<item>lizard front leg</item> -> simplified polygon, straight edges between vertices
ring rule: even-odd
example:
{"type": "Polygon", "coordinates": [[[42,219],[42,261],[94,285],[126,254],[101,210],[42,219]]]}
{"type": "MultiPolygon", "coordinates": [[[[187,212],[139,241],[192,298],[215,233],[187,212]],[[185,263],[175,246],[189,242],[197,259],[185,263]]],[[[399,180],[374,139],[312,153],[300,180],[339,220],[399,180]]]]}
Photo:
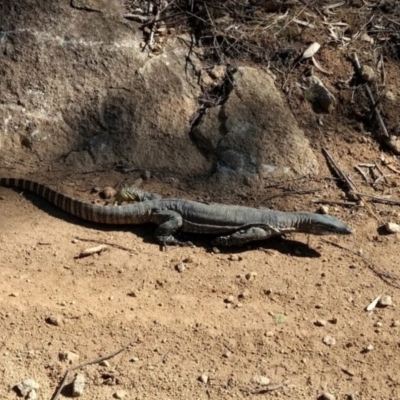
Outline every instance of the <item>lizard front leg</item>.
{"type": "Polygon", "coordinates": [[[262,228],[260,227],[252,227],[242,230],[237,231],[229,235],[217,237],[213,242],[213,245],[220,246],[229,246],[240,245],[254,241],[265,240],[273,236],[279,235],[283,234],[279,230],[271,228],[266,226],[262,228]]]}
{"type": "Polygon", "coordinates": [[[174,237],[174,233],[180,228],[182,227],[183,221],[182,216],[178,212],[170,210],[161,210],[153,213],[153,221],[159,226],[156,230],[155,235],[157,242],[163,245],[193,246],[192,242],[186,242],[180,241],[174,237]]]}

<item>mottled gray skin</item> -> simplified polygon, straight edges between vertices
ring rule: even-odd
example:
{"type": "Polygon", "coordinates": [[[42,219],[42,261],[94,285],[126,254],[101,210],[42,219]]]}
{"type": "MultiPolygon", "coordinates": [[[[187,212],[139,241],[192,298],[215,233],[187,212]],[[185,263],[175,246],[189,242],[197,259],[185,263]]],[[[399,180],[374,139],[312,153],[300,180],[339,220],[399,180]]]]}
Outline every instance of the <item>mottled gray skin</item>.
{"type": "Polygon", "coordinates": [[[262,240],[292,232],[300,232],[317,235],[336,234],[349,234],[353,231],[340,220],[332,216],[305,212],[283,212],[232,205],[218,204],[206,204],[193,201],[178,199],[162,199],[146,201],[119,206],[108,206],[94,205],[70,198],[36,182],[18,179],[1,178],[0,186],[9,186],[21,188],[34,192],[68,213],[85,220],[103,224],[117,224],[130,225],[152,223],[158,225],[155,234],[156,240],[162,244],[191,244],[178,241],[173,235],[179,230],[191,233],[211,234],[218,236],[213,244],[224,246],[237,245],[257,240],[262,240]]]}

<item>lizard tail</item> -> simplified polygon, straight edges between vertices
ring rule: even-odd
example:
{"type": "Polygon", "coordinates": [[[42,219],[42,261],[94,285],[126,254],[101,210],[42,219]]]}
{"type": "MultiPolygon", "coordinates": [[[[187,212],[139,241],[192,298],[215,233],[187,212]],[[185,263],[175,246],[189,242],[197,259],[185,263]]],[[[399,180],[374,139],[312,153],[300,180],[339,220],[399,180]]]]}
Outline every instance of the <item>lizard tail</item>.
{"type": "Polygon", "coordinates": [[[74,216],[91,222],[104,223],[114,223],[111,213],[108,209],[110,208],[97,205],[94,205],[77,200],[62,194],[42,184],[32,181],[24,179],[4,178],[0,178],[0,186],[4,186],[24,189],[36,194],[48,201],[62,210],[74,216]]]}

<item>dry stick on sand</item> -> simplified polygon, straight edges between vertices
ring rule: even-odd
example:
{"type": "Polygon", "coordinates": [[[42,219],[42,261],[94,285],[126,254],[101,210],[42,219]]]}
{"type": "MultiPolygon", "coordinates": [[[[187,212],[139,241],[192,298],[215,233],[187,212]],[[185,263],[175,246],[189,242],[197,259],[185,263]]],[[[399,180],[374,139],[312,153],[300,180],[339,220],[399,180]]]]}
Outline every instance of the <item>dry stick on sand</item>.
{"type": "Polygon", "coordinates": [[[358,191],[354,183],[346,173],[340,168],[338,164],[330,153],[326,148],[323,148],[323,152],[332,167],[336,173],[342,180],[345,183],[349,190],[349,196],[363,201],[368,212],[380,222],[380,218],[375,214],[369,204],[365,200],[362,195],[358,191]]]}
{"type": "Polygon", "coordinates": [[[347,251],[356,256],[360,257],[370,270],[383,281],[389,285],[396,288],[400,289],[400,284],[396,282],[400,281],[400,277],[396,275],[383,270],[378,267],[371,261],[359,253],[339,244],[325,239],[320,239],[324,242],[340,249],[347,251]]]}
{"type": "Polygon", "coordinates": [[[244,388],[240,389],[243,392],[254,395],[260,394],[264,394],[280,389],[287,387],[291,382],[290,380],[287,380],[279,384],[273,384],[269,385],[263,389],[256,390],[252,390],[244,388]]]}
{"type": "Polygon", "coordinates": [[[121,250],[127,251],[131,253],[135,253],[135,251],[133,250],[118,244],[112,243],[105,241],[98,240],[94,239],[87,239],[78,237],[74,237],[74,239],[79,240],[84,242],[88,242],[97,243],[101,245],[104,245],[113,247],[117,248],[121,250]]]}
{"type": "Polygon", "coordinates": [[[400,205],[400,200],[397,200],[389,198],[371,195],[363,193],[358,192],[354,192],[355,195],[361,196],[369,199],[373,202],[375,202],[385,204],[396,205],[400,205]]]}
{"type": "Polygon", "coordinates": [[[312,202],[316,204],[323,204],[332,205],[349,206],[355,206],[359,205],[355,202],[339,201],[324,200],[320,199],[322,200],[313,200],[312,202]]]}
{"type": "Polygon", "coordinates": [[[77,370],[86,366],[94,364],[99,363],[102,361],[107,360],[113,357],[114,357],[124,351],[131,346],[133,342],[130,343],[122,347],[118,350],[105,356],[92,360],[87,361],[76,366],[71,368],[67,369],[61,382],[57,390],[51,398],[51,400],[56,400],[59,396],[65,385],[65,383],[70,372],[77,370]]]}
{"type": "MultiPolygon", "coordinates": [[[[377,104],[374,98],[373,94],[369,85],[367,81],[365,85],[367,93],[367,94],[371,102],[374,107],[374,111],[378,120],[380,126],[382,131],[382,134],[385,138],[387,141],[390,137],[383,120],[378,107],[376,106],[377,104]]],[[[357,54],[354,53],[353,57],[355,66],[358,74],[361,76],[361,67],[357,54]]]]}
{"type": "Polygon", "coordinates": [[[370,184],[369,183],[368,175],[363,171],[361,167],[357,166],[353,167],[361,174],[366,182],[366,183],[370,184]]]}

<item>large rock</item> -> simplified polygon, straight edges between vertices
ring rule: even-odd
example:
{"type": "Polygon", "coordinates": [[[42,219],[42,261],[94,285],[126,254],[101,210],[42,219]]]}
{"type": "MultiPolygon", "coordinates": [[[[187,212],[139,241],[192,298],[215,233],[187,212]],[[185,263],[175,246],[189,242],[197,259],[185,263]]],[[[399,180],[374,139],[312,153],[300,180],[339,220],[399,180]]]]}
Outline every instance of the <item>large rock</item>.
{"type": "Polygon", "coordinates": [[[316,160],[302,132],[297,126],[291,113],[286,109],[270,75],[266,72],[251,68],[241,67],[229,78],[234,84],[222,105],[208,109],[193,129],[192,122],[199,111],[198,100],[204,85],[223,80],[225,67],[215,69],[208,79],[200,79],[208,76],[197,57],[187,58],[188,49],[181,46],[178,40],[171,39],[161,54],[150,56],[141,50],[142,35],[133,21],[124,20],[120,1],[116,0],[30,1],[3,0],[0,4],[0,129],[0,157],[12,165],[19,161],[32,166],[59,160],[75,171],[91,170],[97,165],[111,165],[118,162],[141,169],[161,171],[182,176],[204,176],[215,170],[218,177],[244,177],[303,174],[316,171],[316,160]]]}
{"type": "Polygon", "coordinates": [[[216,164],[217,174],[221,177],[261,175],[266,177],[315,173],[318,166],[317,161],[304,134],[299,128],[293,116],[284,103],[281,95],[275,87],[273,78],[268,72],[248,67],[241,67],[230,78],[233,85],[227,99],[222,105],[209,109],[195,128],[192,133],[199,147],[203,149],[216,164]]]}

